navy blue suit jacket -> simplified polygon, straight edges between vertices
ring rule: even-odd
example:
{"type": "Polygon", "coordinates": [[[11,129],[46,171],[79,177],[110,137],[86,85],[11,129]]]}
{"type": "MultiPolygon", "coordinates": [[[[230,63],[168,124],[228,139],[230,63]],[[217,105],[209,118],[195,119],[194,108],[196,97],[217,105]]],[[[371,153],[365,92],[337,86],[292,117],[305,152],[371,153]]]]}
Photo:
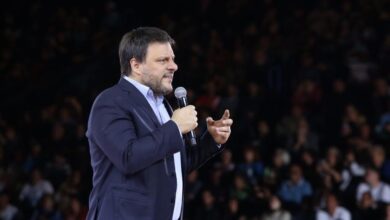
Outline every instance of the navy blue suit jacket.
{"type": "MultiPolygon", "coordinates": [[[[192,147],[185,145],[176,124],[171,120],[161,125],[144,96],[129,82],[121,78],[117,84],[99,94],[95,100],[89,117],[87,135],[90,147],[91,164],[93,169],[93,188],[90,195],[89,204],[88,220],[144,220],[171,220],[173,212],[176,189],[176,181],[173,154],[180,151],[183,174],[183,180],[187,173],[199,167],[206,161],[221,151],[207,132],[202,136],[198,146],[192,147]]],[[[172,109],[165,100],[167,111],[172,115],[172,109]]]]}

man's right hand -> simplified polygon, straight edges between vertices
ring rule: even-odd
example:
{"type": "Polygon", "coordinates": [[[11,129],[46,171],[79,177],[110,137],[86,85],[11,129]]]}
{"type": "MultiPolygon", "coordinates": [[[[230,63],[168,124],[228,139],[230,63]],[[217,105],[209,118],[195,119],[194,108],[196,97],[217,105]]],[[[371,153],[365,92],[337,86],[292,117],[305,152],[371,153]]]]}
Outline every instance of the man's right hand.
{"type": "Polygon", "coordinates": [[[182,134],[185,134],[196,128],[198,125],[197,121],[198,121],[197,117],[197,113],[194,106],[192,105],[188,105],[188,106],[178,109],[175,110],[172,115],[171,120],[175,122],[177,125],[179,129],[182,134]]]}

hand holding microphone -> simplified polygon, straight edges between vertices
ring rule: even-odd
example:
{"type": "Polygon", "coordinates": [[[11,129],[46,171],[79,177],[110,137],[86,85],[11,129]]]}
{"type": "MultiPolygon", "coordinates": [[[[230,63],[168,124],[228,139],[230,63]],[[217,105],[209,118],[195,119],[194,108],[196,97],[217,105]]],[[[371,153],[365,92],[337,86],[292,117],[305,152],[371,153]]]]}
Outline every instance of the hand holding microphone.
{"type": "Polygon", "coordinates": [[[196,128],[198,125],[197,120],[197,112],[195,111],[195,107],[192,105],[190,105],[185,107],[178,109],[174,111],[171,120],[173,120],[177,124],[182,134],[185,134],[196,128]]]}
{"type": "Polygon", "coordinates": [[[194,132],[193,129],[195,129],[198,125],[197,120],[198,122],[197,113],[194,106],[192,105],[187,105],[187,100],[186,96],[187,94],[186,90],[182,87],[178,87],[175,91],[175,96],[178,100],[178,104],[180,108],[174,111],[172,116],[171,119],[172,120],[177,124],[181,133],[186,136],[186,140],[188,141],[191,146],[195,146],[197,144],[196,141],[196,137],[194,132]]]}

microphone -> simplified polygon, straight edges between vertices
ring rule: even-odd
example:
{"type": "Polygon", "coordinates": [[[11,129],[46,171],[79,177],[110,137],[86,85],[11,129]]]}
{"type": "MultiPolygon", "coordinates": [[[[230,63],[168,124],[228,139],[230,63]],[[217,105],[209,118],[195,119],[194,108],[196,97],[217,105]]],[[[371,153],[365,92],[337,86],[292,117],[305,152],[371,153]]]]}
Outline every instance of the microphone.
{"type": "MultiPolygon", "coordinates": [[[[188,105],[187,100],[187,92],[185,88],[183,87],[179,87],[175,89],[174,94],[177,99],[178,104],[179,108],[182,108],[188,105]]],[[[192,129],[189,133],[185,134],[185,137],[188,143],[192,146],[193,146],[197,145],[196,136],[193,130],[192,129]]]]}

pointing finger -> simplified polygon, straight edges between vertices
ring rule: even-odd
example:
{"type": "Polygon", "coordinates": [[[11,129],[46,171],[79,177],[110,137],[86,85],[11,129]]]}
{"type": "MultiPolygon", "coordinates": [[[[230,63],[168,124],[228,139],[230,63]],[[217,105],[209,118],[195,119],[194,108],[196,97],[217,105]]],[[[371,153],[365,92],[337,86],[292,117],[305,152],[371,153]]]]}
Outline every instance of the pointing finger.
{"type": "Polygon", "coordinates": [[[228,109],[226,109],[222,117],[222,119],[226,119],[230,118],[230,113],[228,109]]]}
{"type": "Polygon", "coordinates": [[[233,124],[233,120],[231,119],[226,119],[222,121],[223,125],[231,126],[233,124]]]}
{"type": "Polygon", "coordinates": [[[217,128],[217,131],[222,132],[230,132],[230,127],[226,126],[228,127],[223,127],[217,128]]]}

